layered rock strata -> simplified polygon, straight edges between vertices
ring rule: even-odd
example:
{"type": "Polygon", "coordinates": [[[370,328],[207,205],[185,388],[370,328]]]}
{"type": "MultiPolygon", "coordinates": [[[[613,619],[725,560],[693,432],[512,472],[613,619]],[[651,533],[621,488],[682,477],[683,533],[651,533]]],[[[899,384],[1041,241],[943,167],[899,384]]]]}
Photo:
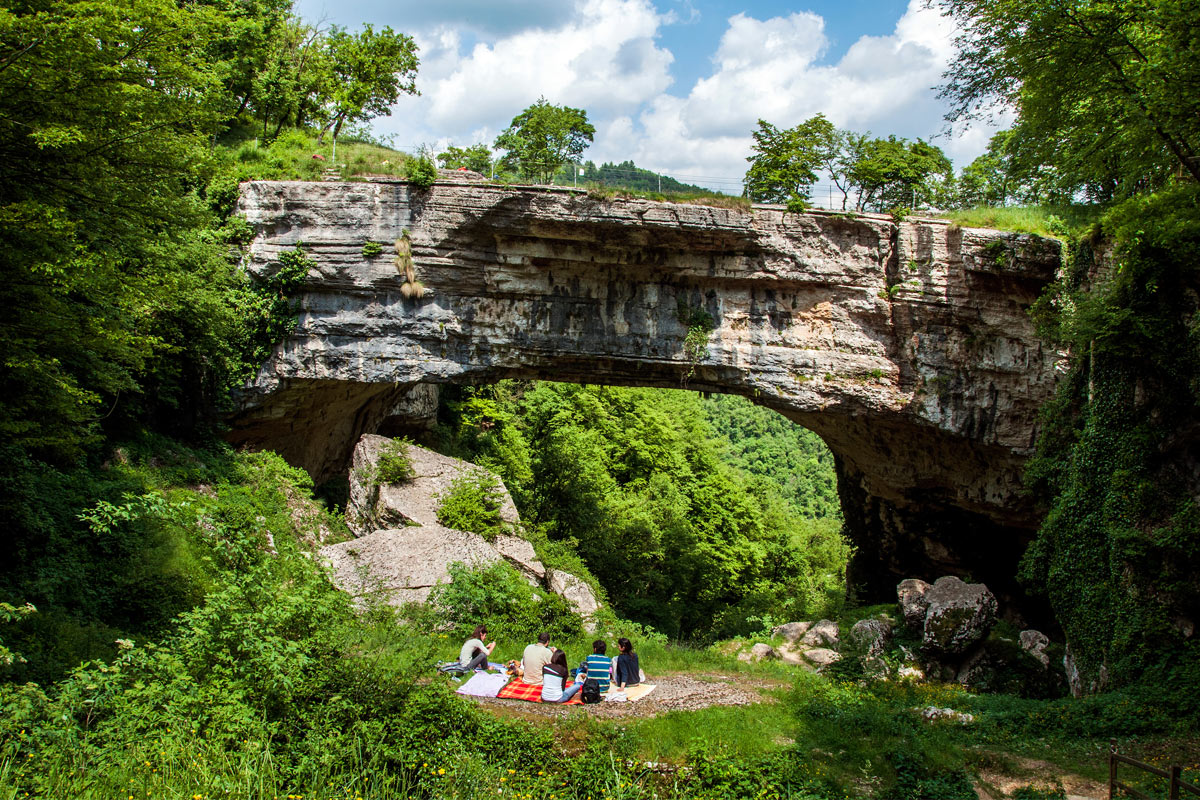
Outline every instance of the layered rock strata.
{"type": "Polygon", "coordinates": [[[952,227],[941,221],[818,213],[792,214],[777,208],[732,209],[595,197],[569,190],[440,182],[427,191],[396,183],[250,183],[242,187],[239,209],[256,228],[248,268],[259,277],[277,270],[279,253],[301,246],[317,263],[304,288],[298,327],[265,364],[232,420],[233,442],[273,448],[320,480],[344,468],[361,433],[374,431],[425,384],[486,382],[509,377],[671,387],[743,394],[822,435],[834,454],[848,529],[858,548],[853,579],[873,597],[890,596],[897,575],[935,576],[966,569],[1002,591],[1039,513],[1021,491],[1020,472],[1037,436],[1037,411],[1054,389],[1057,354],[1038,341],[1026,311],[1059,266],[1059,243],[1034,237],[952,227]],[[406,296],[392,244],[406,232],[423,296],[406,296]],[[384,244],[384,255],[369,259],[361,255],[367,240],[384,244]],[[684,341],[696,326],[711,327],[705,341],[684,341]]]}

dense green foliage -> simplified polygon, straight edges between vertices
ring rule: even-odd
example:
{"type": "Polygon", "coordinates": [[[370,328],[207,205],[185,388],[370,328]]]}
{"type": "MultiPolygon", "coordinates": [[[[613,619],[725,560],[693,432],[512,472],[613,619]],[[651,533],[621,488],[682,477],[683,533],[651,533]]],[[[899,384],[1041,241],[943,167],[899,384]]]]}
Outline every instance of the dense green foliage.
{"type": "MultiPolygon", "coordinates": [[[[465,390],[446,407],[450,448],[502,475],[526,523],[553,541],[571,541],[620,614],[673,636],[718,637],[751,630],[762,616],[793,619],[819,614],[841,599],[847,550],[832,506],[830,463],[815,440],[805,442],[815,462],[808,466],[823,482],[811,491],[737,469],[738,457],[747,462],[746,441],[756,434],[751,423],[730,430],[744,450],[726,459],[713,440],[718,435],[700,398],[683,392],[587,387],[546,383],[531,385],[509,383],[482,390],[465,390]],[[822,518],[806,519],[799,508],[822,518]]],[[[714,419],[728,419],[731,406],[714,404],[714,419]]],[[[776,443],[788,440],[782,430],[773,430],[776,443]]]]}
{"type": "Polygon", "coordinates": [[[504,529],[504,522],[501,515],[503,496],[499,481],[486,470],[474,470],[456,475],[444,494],[437,497],[438,503],[437,517],[439,522],[449,528],[477,533],[489,540],[495,539],[504,529]]]}
{"type": "Polygon", "coordinates": [[[1200,206],[1194,185],[1124,204],[1107,214],[1102,229],[1118,244],[1117,268],[1109,277],[1094,281],[1102,254],[1093,249],[1098,237],[1076,242],[1067,275],[1040,304],[1045,334],[1074,354],[1072,369],[1047,415],[1047,426],[1029,475],[1052,508],[1025,560],[1024,575],[1030,586],[1046,592],[1059,613],[1078,664],[1090,682],[1101,685],[1101,666],[1115,681],[1129,681],[1165,655],[1183,655],[1185,642],[1177,621],[1195,617],[1200,608],[1200,515],[1194,466],[1188,453],[1200,415],[1200,318],[1194,298],[1198,279],[1194,255],[1200,244],[1200,206]]]}
{"type": "Polygon", "coordinates": [[[789,129],[782,129],[759,119],[745,180],[746,192],[752,200],[788,204],[793,210],[800,210],[820,172],[828,176],[841,193],[843,211],[853,194],[857,211],[888,211],[946,204],[948,191],[953,182],[952,164],[940,149],[919,139],[913,142],[893,136],[878,138],[835,128],[823,115],[817,115],[789,129]]]}
{"type": "Polygon", "coordinates": [[[409,481],[415,476],[415,472],[408,449],[410,444],[403,440],[392,440],[380,450],[375,469],[375,477],[378,482],[391,484],[409,481]]]}
{"type": "Polygon", "coordinates": [[[1200,65],[1195,46],[1196,12],[1189,0],[1129,0],[1082,3],[1045,3],[1038,0],[939,0],[938,4],[959,25],[958,54],[948,73],[943,95],[954,103],[953,119],[962,120],[983,116],[1006,104],[1020,114],[1012,135],[992,144],[1015,159],[1021,174],[1044,185],[1040,202],[1074,195],[1081,190],[1095,200],[1107,201],[1166,186],[1177,173],[1200,181],[1200,65]]]}
{"type": "Polygon", "coordinates": [[[580,155],[593,140],[595,129],[588,121],[586,110],[552,104],[542,98],[512,119],[509,127],[498,136],[493,148],[507,152],[502,161],[504,168],[519,172],[524,179],[542,183],[550,183],[554,175],[564,164],[577,162],[580,155]]]}
{"type": "Polygon", "coordinates": [[[1071,240],[1067,268],[1034,309],[1045,337],[1068,353],[1066,378],[1048,409],[1029,479],[1050,510],[1024,560],[1021,577],[1031,589],[1046,593],[1062,624],[1086,691],[1135,680],[1153,665],[1195,663],[1196,647],[1185,641],[1200,612],[1200,514],[1194,452],[1200,382],[1200,307],[1195,253],[1200,240],[1198,95],[1192,89],[1200,72],[1194,53],[1195,13],[1188,4],[1170,0],[1120,3],[1056,4],[944,0],[939,5],[960,24],[959,50],[942,92],[955,103],[954,118],[967,119],[1005,103],[1019,114],[1013,130],[993,137],[988,153],[966,171],[981,200],[1125,200],[1106,209],[1099,226],[1071,240]]]}

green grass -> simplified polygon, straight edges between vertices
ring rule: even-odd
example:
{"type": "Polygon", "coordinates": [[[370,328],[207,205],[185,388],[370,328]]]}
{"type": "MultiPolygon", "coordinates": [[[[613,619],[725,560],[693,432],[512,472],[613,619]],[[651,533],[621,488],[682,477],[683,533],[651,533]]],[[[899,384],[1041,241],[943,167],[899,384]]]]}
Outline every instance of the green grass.
{"type": "Polygon", "coordinates": [[[946,212],[940,215],[960,227],[987,228],[1059,238],[1081,232],[1100,220],[1103,210],[1100,206],[1071,205],[1066,206],[983,207],[946,212]]]}

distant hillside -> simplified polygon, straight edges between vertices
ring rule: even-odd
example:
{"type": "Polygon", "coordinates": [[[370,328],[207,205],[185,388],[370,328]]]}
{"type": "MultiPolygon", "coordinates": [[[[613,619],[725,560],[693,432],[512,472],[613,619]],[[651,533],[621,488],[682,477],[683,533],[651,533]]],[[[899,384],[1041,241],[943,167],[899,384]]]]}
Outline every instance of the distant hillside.
{"type": "MultiPolygon", "coordinates": [[[[696,193],[710,195],[720,194],[700,186],[684,183],[668,176],[638,167],[630,160],[616,164],[606,162],[598,166],[592,160],[579,165],[578,185],[595,185],[620,188],[637,191],[672,193],[696,193]]],[[[557,185],[570,185],[575,183],[575,172],[573,166],[569,166],[554,179],[557,185]]]]}

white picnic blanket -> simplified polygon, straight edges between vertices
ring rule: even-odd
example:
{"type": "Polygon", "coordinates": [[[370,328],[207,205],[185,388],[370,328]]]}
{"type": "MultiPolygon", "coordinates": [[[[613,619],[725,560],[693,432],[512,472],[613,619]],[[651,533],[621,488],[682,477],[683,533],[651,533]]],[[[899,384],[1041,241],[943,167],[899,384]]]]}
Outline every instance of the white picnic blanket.
{"type": "Polygon", "coordinates": [[[506,673],[477,672],[455,691],[460,694],[483,697],[496,697],[499,692],[508,682],[509,678],[506,673]]]}

